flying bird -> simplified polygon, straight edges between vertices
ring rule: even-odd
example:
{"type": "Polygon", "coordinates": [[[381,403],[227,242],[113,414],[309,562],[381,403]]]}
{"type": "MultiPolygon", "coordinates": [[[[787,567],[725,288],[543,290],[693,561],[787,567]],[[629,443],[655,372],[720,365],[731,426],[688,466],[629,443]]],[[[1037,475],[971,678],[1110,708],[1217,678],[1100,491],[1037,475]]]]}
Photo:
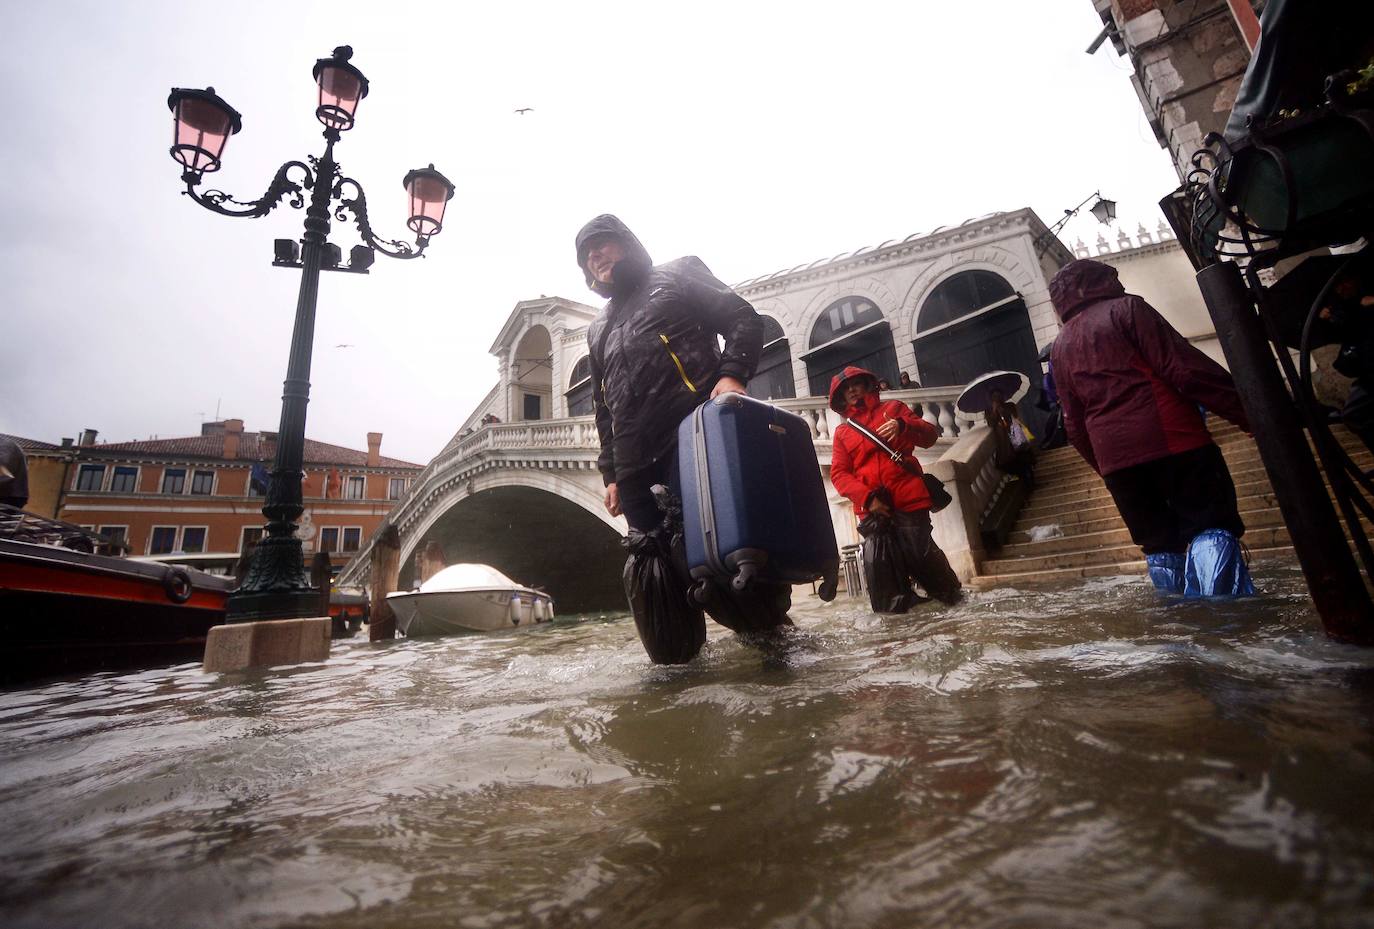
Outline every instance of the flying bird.
{"type": "Polygon", "coordinates": [[[533,111],[533,107],[525,107],[521,108],[518,108],[514,110],[515,113],[523,116],[526,113],[533,111]]]}
{"type": "Polygon", "coordinates": [[[356,347],[351,343],[340,343],[335,345],[335,348],[345,348],[356,347]]]}

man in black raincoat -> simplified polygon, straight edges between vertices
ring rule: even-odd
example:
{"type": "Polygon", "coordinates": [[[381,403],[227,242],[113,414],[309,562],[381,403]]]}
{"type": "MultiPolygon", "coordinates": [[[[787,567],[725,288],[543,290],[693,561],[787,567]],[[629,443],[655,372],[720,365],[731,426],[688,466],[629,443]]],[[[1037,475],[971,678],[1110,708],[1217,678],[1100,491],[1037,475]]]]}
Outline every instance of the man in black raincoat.
{"type": "MultiPolygon", "coordinates": [[[[594,409],[601,447],[598,463],[606,488],[605,504],[611,515],[625,514],[633,535],[654,532],[664,521],[664,512],[650,490],[657,485],[676,486],[677,426],[700,404],[724,392],[743,392],[758,363],[762,342],[763,321],[748,302],[715,277],[698,257],[688,256],[657,266],[637,238],[617,217],[605,213],[589,221],[576,236],[576,258],[589,287],[609,301],[588,330],[594,409]]],[[[736,603],[733,608],[709,609],[716,618],[737,631],[786,622],[785,613],[736,603]]],[[[704,631],[677,649],[656,650],[640,625],[641,636],[654,661],[689,661],[704,640],[704,631]]]]}

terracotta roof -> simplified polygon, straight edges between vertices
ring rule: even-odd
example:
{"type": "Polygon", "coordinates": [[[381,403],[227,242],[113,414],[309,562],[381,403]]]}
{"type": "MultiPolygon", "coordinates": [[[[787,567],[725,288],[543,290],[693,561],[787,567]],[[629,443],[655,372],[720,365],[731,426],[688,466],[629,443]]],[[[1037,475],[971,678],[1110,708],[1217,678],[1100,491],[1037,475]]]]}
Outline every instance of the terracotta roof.
{"type": "MultiPolygon", "coordinates": [[[[223,460],[224,435],[211,435],[100,444],[81,448],[83,454],[128,454],[215,459],[223,460]]],[[[352,467],[367,467],[367,453],[306,438],[304,446],[304,463],[316,465],[338,465],[352,467]]],[[[241,436],[237,461],[271,461],[275,454],[276,444],[275,434],[266,437],[262,433],[244,432],[241,436]]],[[[377,468],[422,469],[423,465],[381,456],[377,468]]]]}
{"type": "Polygon", "coordinates": [[[23,450],[27,452],[32,451],[60,451],[61,447],[53,444],[17,436],[0,433],[0,438],[8,439],[14,442],[23,450]]]}

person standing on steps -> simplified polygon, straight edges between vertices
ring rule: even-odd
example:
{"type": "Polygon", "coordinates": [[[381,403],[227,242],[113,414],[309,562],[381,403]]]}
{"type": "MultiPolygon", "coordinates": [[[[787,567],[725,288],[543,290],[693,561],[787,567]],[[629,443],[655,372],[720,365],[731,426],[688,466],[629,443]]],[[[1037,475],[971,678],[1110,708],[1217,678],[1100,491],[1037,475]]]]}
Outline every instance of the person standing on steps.
{"type": "Polygon", "coordinates": [[[1050,297],[1063,326],[1050,355],[1067,438],[1091,467],[1101,475],[1135,543],[1144,551],[1152,581],[1159,590],[1200,595],[1253,592],[1237,539],[1245,532],[1230,471],[1205,425],[1199,406],[1217,414],[1249,433],[1249,423],[1229,373],[1175,331],[1143,298],[1126,293],[1114,267],[1089,259],[1080,259],[1063,266],[1050,283],[1050,297]]]}

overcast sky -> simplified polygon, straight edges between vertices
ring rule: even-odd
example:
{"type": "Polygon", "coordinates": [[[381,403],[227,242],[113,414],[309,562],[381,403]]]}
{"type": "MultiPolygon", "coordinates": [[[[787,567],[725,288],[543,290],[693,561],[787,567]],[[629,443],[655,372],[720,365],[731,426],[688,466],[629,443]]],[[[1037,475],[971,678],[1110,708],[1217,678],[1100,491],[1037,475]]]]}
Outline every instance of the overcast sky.
{"type": "MultiPolygon", "coordinates": [[[[1160,220],[1155,202],[1177,183],[1129,85],[1129,66],[1107,46],[1091,57],[1083,51],[1102,26],[1090,0],[863,3],[515,3],[273,3],[250,0],[213,7],[149,1],[6,4],[0,59],[3,99],[0,270],[5,296],[0,344],[0,431],[53,442],[89,426],[109,441],[198,434],[200,421],[239,416],[249,430],[276,429],[299,273],[270,267],[273,238],[299,238],[304,213],[282,206],[264,220],[228,220],[181,197],[166,100],[170,87],[213,87],[243,115],[243,131],[229,141],[222,171],[206,180],[244,200],[259,197],[280,163],[323,151],[310,67],[339,44],[351,44],[372,88],[335,155],[367,191],[374,228],[385,238],[404,237],[404,172],[434,162],[458,187],[442,231],[422,261],[378,260],[370,276],[322,275],[307,433],[313,438],[364,449],[367,431],[384,432],[383,454],[426,463],[496,381],[490,345],[516,301],[552,294],[596,304],[574,264],[572,236],[594,213],[617,212],[659,260],[697,253],[729,283],[998,210],[1033,207],[1048,223],[1097,189],[1116,200],[1126,229],[1160,220]]],[[[1091,240],[1098,230],[1085,212],[1065,233],[1091,240]]],[[[349,251],[353,229],[337,223],[330,239],[349,251]]]]}

